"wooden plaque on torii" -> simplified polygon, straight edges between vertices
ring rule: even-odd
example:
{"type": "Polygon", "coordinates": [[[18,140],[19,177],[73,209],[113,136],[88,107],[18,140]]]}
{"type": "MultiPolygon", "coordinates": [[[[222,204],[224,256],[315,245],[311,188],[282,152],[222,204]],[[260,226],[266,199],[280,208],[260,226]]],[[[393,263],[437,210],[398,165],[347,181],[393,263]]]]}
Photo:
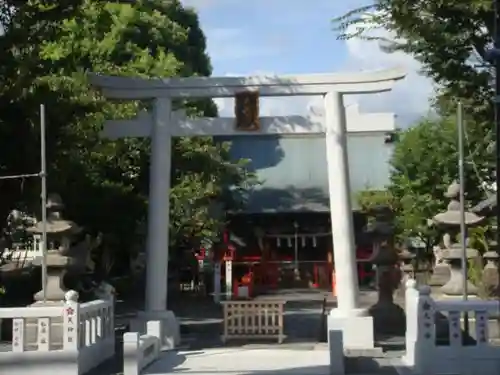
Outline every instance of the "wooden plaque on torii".
{"type": "Polygon", "coordinates": [[[259,111],[259,95],[258,91],[244,91],[235,94],[235,107],[236,129],[243,131],[256,131],[260,130],[259,111]]]}

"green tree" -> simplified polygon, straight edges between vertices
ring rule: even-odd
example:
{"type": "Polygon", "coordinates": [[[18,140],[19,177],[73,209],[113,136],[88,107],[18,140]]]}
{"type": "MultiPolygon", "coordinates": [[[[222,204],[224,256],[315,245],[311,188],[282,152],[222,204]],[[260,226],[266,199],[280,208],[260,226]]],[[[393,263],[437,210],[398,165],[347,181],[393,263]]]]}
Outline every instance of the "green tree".
{"type": "Polygon", "coordinates": [[[361,191],[356,194],[355,198],[361,210],[365,212],[369,212],[373,209],[379,206],[387,206],[392,208],[394,204],[392,196],[388,190],[374,190],[367,187],[367,189],[361,191]]]}
{"type": "MultiPolygon", "coordinates": [[[[444,194],[449,186],[458,177],[458,164],[457,129],[455,117],[424,119],[412,128],[402,131],[395,146],[391,162],[392,170],[388,190],[392,197],[397,217],[398,232],[403,238],[418,237],[430,247],[438,240],[435,229],[429,227],[427,221],[440,212],[446,209],[449,199],[445,198],[444,194]]],[[[480,179],[474,159],[470,156],[465,159],[464,165],[466,180],[467,201],[476,202],[483,197],[483,191],[477,187],[481,184],[480,179]]]]}
{"type": "MultiPolygon", "coordinates": [[[[435,227],[429,226],[428,221],[436,214],[445,210],[450,200],[443,196],[451,183],[457,179],[458,169],[457,127],[455,117],[423,119],[412,127],[400,132],[390,161],[391,167],[390,183],[385,191],[376,191],[368,190],[359,194],[357,198],[362,209],[369,212],[373,206],[381,204],[390,206],[396,214],[396,228],[399,239],[403,242],[410,237],[419,239],[426,244],[429,250],[440,239],[435,227]]],[[[483,197],[483,192],[478,188],[480,181],[476,165],[471,157],[466,157],[465,167],[467,200],[471,202],[476,202],[483,197]]]]}
{"type": "MultiPolygon", "coordinates": [[[[39,171],[40,165],[39,159],[38,114],[41,95],[36,94],[36,80],[49,69],[39,55],[45,40],[54,40],[60,32],[59,28],[62,20],[79,12],[80,1],[48,0],[41,2],[24,2],[5,0],[0,2],[0,174],[4,175],[33,173],[39,171]]],[[[2,223],[13,206],[33,201],[39,193],[39,181],[18,179],[20,180],[3,180],[0,185],[0,219],[2,223]]]]}
{"type": "MultiPolygon", "coordinates": [[[[103,140],[98,136],[104,120],[131,117],[150,103],[113,103],[106,101],[89,87],[86,76],[88,72],[140,77],[208,75],[212,72],[205,48],[205,39],[196,14],[192,10],[183,8],[179,1],[144,0],[128,4],[109,3],[95,0],[83,0],[74,9],[61,2],[11,2],[15,10],[3,26],[5,33],[0,39],[2,62],[0,96],[0,131],[8,132],[8,138],[1,141],[9,148],[0,150],[4,173],[14,173],[21,170],[37,171],[39,161],[37,120],[39,103],[45,103],[47,108],[47,141],[50,190],[61,193],[70,217],[91,230],[103,232],[108,245],[118,250],[129,249],[143,230],[146,210],[150,144],[148,139],[103,140]]],[[[171,192],[171,217],[172,247],[190,241],[195,243],[205,237],[213,238],[225,219],[223,215],[212,219],[214,202],[240,203],[226,199],[228,185],[242,190],[251,180],[244,167],[244,161],[237,163],[229,162],[228,144],[216,142],[210,137],[178,138],[173,143],[173,186],[171,192]]],[[[211,100],[174,103],[178,107],[185,107],[190,115],[216,115],[216,108],[211,100]]],[[[25,181],[23,194],[9,194],[10,198],[24,198],[32,207],[37,205],[38,181],[25,181]]]]}
{"type": "Polygon", "coordinates": [[[361,38],[377,41],[387,52],[402,51],[413,56],[422,64],[423,72],[437,83],[439,87],[434,105],[438,113],[445,116],[455,113],[457,99],[463,102],[470,117],[468,129],[471,151],[483,181],[493,181],[494,157],[492,144],[493,114],[492,98],[494,94],[491,85],[493,73],[485,59],[485,48],[492,43],[494,34],[494,14],[492,10],[493,1],[479,0],[466,1],[462,0],[430,1],[426,0],[374,0],[372,4],[354,10],[334,19],[334,25],[340,39],[361,38]],[[387,33],[383,33],[383,37],[374,36],[377,29],[385,29],[393,38],[387,38],[387,33]]]}

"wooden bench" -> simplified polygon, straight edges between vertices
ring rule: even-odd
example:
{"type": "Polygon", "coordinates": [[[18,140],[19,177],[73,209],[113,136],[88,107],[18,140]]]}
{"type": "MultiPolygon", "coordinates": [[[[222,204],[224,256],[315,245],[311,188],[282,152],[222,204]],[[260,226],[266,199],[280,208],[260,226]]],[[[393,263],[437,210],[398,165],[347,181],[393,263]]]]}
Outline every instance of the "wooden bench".
{"type": "Polygon", "coordinates": [[[250,301],[226,301],[222,302],[223,308],[223,321],[224,329],[222,339],[224,343],[230,339],[259,339],[276,338],[281,344],[285,337],[283,331],[284,326],[283,321],[283,312],[286,301],[278,300],[270,300],[256,301],[252,300],[250,301]]]}

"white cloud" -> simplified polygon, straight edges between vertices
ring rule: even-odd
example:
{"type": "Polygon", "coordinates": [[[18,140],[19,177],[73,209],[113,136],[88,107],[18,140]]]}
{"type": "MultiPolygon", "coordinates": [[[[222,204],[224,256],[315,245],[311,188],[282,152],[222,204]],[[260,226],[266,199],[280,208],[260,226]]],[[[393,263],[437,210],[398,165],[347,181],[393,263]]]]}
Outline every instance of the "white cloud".
{"type": "MultiPolygon", "coordinates": [[[[351,68],[363,70],[378,69],[397,66],[403,66],[407,71],[407,76],[404,80],[397,83],[391,92],[372,95],[368,95],[357,98],[363,111],[394,111],[400,118],[411,119],[424,115],[429,111],[429,101],[434,91],[435,87],[431,79],[426,77],[419,72],[423,66],[411,56],[402,52],[386,53],[380,47],[380,43],[376,41],[369,41],[358,39],[351,39],[346,42],[348,53],[348,64],[351,68]]],[[[394,39],[394,35],[383,29],[379,29],[371,32],[372,36],[394,39]]]]}
{"type": "MultiPolygon", "coordinates": [[[[262,116],[276,116],[299,115],[307,113],[312,106],[316,107],[320,103],[321,99],[317,97],[297,96],[291,97],[264,97],[260,98],[259,107],[259,111],[262,116]]],[[[220,116],[234,116],[234,98],[216,98],[214,100],[218,107],[220,116]]],[[[276,73],[263,71],[256,71],[249,74],[241,74],[229,73],[225,76],[246,76],[250,75],[255,76],[262,76],[267,75],[274,76],[276,73]]]]}
{"type": "MultiPolygon", "coordinates": [[[[298,115],[302,115],[308,112],[313,107],[315,108],[320,106],[320,98],[315,97],[297,96],[292,97],[264,97],[260,99],[259,107],[259,111],[262,116],[277,116],[298,115]]],[[[218,98],[214,100],[219,108],[219,112],[221,116],[232,116],[234,113],[234,99],[230,98],[218,98]]]]}
{"type": "MultiPolygon", "coordinates": [[[[347,71],[377,70],[401,66],[407,70],[408,74],[404,80],[396,83],[393,90],[387,93],[353,96],[346,98],[347,104],[358,103],[362,112],[394,112],[399,117],[398,126],[407,126],[420,117],[426,115],[429,110],[429,100],[433,93],[434,89],[432,81],[419,73],[421,66],[412,56],[400,52],[388,54],[381,49],[378,42],[358,39],[353,39],[346,41],[348,55],[346,61],[347,71]]],[[[312,107],[321,107],[321,97],[274,97],[261,99],[261,115],[289,115],[304,114],[312,107]]],[[[234,103],[233,99],[216,99],[221,115],[232,116],[234,103]]],[[[226,74],[230,76],[239,75],[275,75],[271,72],[245,72],[237,74],[226,74]]],[[[389,32],[382,30],[376,30],[377,36],[390,37],[389,32]]]]}
{"type": "MultiPolygon", "coordinates": [[[[419,117],[427,114],[429,107],[429,98],[433,95],[434,88],[431,80],[419,74],[421,65],[409,55],[400,52],[388,54],[380,48],[379,42],[356,39],[350,39],[345,42],[347,56],[344,63],[346,71],[377,70],[401,66],[407,69],[408,75],[403,81],[397,82],[391,92],[358,96],[352,96],[345,98],[348,104],[358,102],[362,112],[393,112],[397,114],[399,119],[398,125],[405,126],[414,121],[419,117]]],[[[266,58],[277,53],[284,41],[274,40],[272,35],[268,36],[265,43],[254,40],[254,36],[246,30],[238,25],[231,27],[204,27],[211,59],[215,66],[238,66],[240,61],[255,60],[266,58]]],[[[261,98],[261,114],[269,115],[305,114],[311,106],[321,106],[321,98],[300,97],[261,98]]],[[[186,5],[193,6],[199,9],[209,7],[221,7],[230,4],[235,4],[237,0],[181,0],[186,5]]],[[[230,99],[221,99],[216,101],[222,115],[231,116],[233,112],[234,101],[230,99]]],[[[390,39],[394,36],[382,29],[370,29],[370,35],[390,39]]],[[[264,74],[274,75],[274,72],[241,71],[236,74],[225,74],[242,76],[264,74]]],[[[332,7],[335,3],[328,2],[318,2],[326,7],[332,7]]],[[[325,13],[332,13],[331,8],[325,8],[325,13]]],[[[304,13],[296,11],[297,15],[304,13]]],[[[343,13],[337,9],[336,13],[343,13]]]]}

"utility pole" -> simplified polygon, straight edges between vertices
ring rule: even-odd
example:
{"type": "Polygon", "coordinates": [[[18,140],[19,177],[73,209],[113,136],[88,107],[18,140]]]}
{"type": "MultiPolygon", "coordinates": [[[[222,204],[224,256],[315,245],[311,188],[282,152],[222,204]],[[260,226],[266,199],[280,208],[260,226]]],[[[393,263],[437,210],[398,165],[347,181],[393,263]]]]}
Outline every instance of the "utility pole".
{"type": "MultiPolygon", "coordinates": [[[[467,247],[466,243],[467,241],[467,230],[465,218],[465,175],[464,166],[465,162],[464,147],[464,129],[463,108],[463,104],[459,101],[457,108],[457,122],[458,144],[458,164],[459,174],[460,196],[460,242],[462,250],[461,256],[462,268],[462,276],[464,281],[463,288],[463,300],[468,301],[468,290],[467,286],[468,274],[467,247]]],[[[467,335],[470,332],[469,325],[469,317],[467,312],[465,311],[463,315],[464,326],[464,330],[467,335]]]]}
{"type": "Polygon", "coordinates": [[[42,272],[42,283],[43,301],[46,302],[47,298],[47,182],[46,159],[46,126],[45,105],[41,104],[40,107],[40,139],[41,165],[40,169],[41,187],[41,198],[42,234],[42,260],[41,264],[42,272]]]}
{"type": "MultiPolygon", "coordinates": [[[[500,210],[498,205],[500,204],[500,59],[498,55],[494,62],[495,66],[495,99],[494,103],[495,123],[494,129],[495,133],[496,173],[496,205],[497,227],[496,231],[497,235],[497,246],[500,245],[500,210]]],[[[500,51],[500,0],[494,0],[494,51],[500,51]]]]}
{"type": "MultiPolygon", "coordinates": [[[[457,122],[458,144],[458,161],[460,193],[460,227],[462,254],[462,272],[464,280],[468,280],[467,253],[466,247],[467,231],[465,217],[465,181],[464,162],[465,158],[464,151],[464,135],[463,104],[459,101],[457,108],[457,122]]],[[[467,282],[465,281],[463,291],[463,298],[466,302],[468,298],[467,282]]]]}

